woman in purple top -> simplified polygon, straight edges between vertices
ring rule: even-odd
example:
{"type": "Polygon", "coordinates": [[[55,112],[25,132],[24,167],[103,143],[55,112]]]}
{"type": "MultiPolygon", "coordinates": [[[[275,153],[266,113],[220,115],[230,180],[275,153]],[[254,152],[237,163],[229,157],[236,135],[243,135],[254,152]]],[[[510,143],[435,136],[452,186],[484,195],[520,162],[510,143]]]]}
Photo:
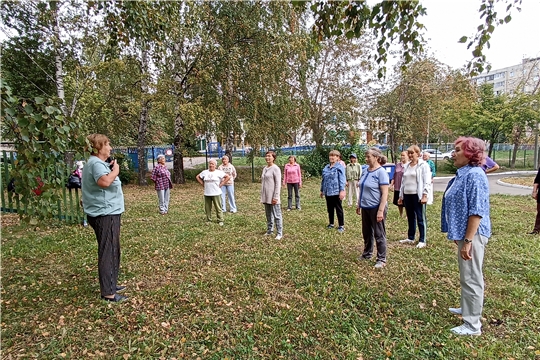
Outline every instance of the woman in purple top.
{"type": "Polygon", "coordinates": [[[172,185],[171,176],[169,171],[165,165],[165,156],[161,153],[157,158],[158,163],[152,172],[151,179],[155,184],[155,190],[157,191],[158,199],[159,212],[163,215],[167,214],[168,212],[170,197],[170,190],[173,186],[172,185]]]}
{"type": "Polygon", "coordinates": [[[300,166],[296,162],[296,157],[292,155],[288,157],[289,163],[284,166],[283,179],[283,186],[287,185],[288,195],[288,204],[287,211],[290,211],[292,208],[292,193],[294,188],[295,197],[295,201],[296,209],[299,210],[301,209],[300,202],[300,194],[299,190],[302,186],[302,178],[300,166]]]}
{"type": "Polygon", "coordinates": [[[394,205],[398,206],[400,217],[403,217],[403,211],[404,207],[403,204],[398,204],[399,197],[400,193],[400,189],[403,176],[404,168],[405,164],[409,162],[407,151],[402,151],[400,157],[400,162],[396,164],[394,176],[390,183],[390,190],[394,192],[393,203],[394,205]]]}

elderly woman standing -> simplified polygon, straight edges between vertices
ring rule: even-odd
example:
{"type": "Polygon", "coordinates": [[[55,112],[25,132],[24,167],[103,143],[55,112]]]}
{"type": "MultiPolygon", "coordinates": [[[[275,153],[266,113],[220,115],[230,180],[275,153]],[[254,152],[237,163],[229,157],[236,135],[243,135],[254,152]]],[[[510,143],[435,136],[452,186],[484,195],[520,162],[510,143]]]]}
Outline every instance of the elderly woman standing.
{"type": "Polygon", "coordinates": [[[161,154],[157,156],[157,161],[158,163],[152,172],[151,179],[155,184],[155,189],[157,192],[158,199],[158,203],[160,214],[164,215],[168,213],[169,204],[170,198],[170,190],[173,187],[170,173],[165,164],[165,155],[161,154]]]}
{"type": "Polygon", "coordinates": [[[98,245],[98,271],[100,286],[101,298],[106,301],[117,302],[123,301],[128,298],[117,293],[126,289],[118,284],[118,276],[120,264],[120,237],[121,215],[124,211],[124,200],[119,173],[119,166],[115,159],[110,164],[106,161],[110,155],[112,149],[108,138],[101,134],[91,134],[87,138],[91,146],[91,155],[87,162],[82,175],[82,203],[88,222],[95,232],[98,245]]]}
{"type": "Polygon", "coordinates": [[[328,229],[334,229],[334,211],[336,212],[338,220],[338,232],[342,233],[345,231],[344,226],[344,216],[343,212],[342,201],[345,197],[345,187],[346,183],[345,168],[339,163],[340,157],[340,152],[336,150],[332,150],[329,154],[329,164],[325,166],[322,172],[322,180],[320,190],[320,198],[325,197],[329,219],[328,229]]]}
{"type": "MultiPolygon", "coordinates": [[[[433,180],[436,175],[436,169],[435,164],[430,158],[431,154],[429,152],[425,151],[422,155],[422,159],[429,165],[431,174],[431,183],[433,184],[433,180]]],[[[428,199],[427,204],[429,205],[433,204],[433,185],[432,186],[429,193],[428,194],[428,199]]]]}
{"type": "Polygon", "coordinates": [[[404,166],[404,172],[399,196],[398,205],[404,204],[408,221],[408,238],[400,241],[400,243],[414,243],[417,223],[419,229],[420,237],[416,248],[424,248],[426,245],[427,222],[426,217],[426,204],[428,201],[428,195],[431,190],[431,172],[429,166],[420,157],[420,150],[418,146],[414,145],[407,149],[410,162],[404,166]]]}
{"type": "Polygon", "coordinates": [[[403,215],[403,204],[397,204],[400,196],[400,191],[403,175],[404,170],[404,166],[408,163],[409,159],[406,151],[402,151],[400,157],[400,162],[396,163],[394,176],[390,183],[390,191],[393,191],[394,196],[393,197],[393,204],[397,206],[399,211],[400,217],[404,216],[403,215]]]}
{"type": "Polygon", "coordinates": [[[348,207],[352,206],[353,202],[353,193],[356,195],[355,200],[358,204],[359,194],[358,182],[362,174],[362,169],[361,165],[357,162],[357,155],[352,152],[349,158],[350,162],[346,166],[346,178],[347,182],[346,185],[348,193],[348,207]]]}
{"type": "Polygon", "coordinates": [[[262,184],[261,189],[261,195],[260,200],[264,205],[267,222],[267,230],[266,235],[269,236],[273,234],[274,222],[276,226],[277,232],[276,240],[281,240],[283,236],[283,230],[282,215],[280,205],[281,172],[279,167],[274,164],[277,155],[272,151],[268,151],[265,155],[265,159],[267,166],[263,168],[261,179],[262,184]]]}
{"type": "Polygon", "coordinates": [[[209,169],[203,171],[196,176],[197,181],[204,187],[204,192],[205,210],[207,222],[212,222],[212,203],[214,206],[218,222],[220,226],[223,226],[223,213],[221,207],[221,196],[222,192],[221,187],[229,180],[229,176],[220,170],[216,170],[217,165],[216,160],[212,159],[209,162],[209,169]]]}
{"type": "Polygon", "coordinates": [[[229,162],[229,158],[226,154],[222,159],[222,164],[217,169],[222,171],[229,176],[229,180],[221,187],[222,192],[221,196],[222,206],[222,212],[226,212],[226,197],[228,197],[229,203],[230,213],[236,213],[237,209],[235,201],[234,186],[234,180],[236,179],[237,175],[234,165],[229,162]]]}
{"type": "Polygon", "coordinates": [[[450,330],[457,335],[481,335],[481,319],[483,307],[484,291],[484,282],[482,269],[485,247],[491,234],[489,195],[489,186],[487,178],[481,166],[485,160],[484,143],[481,139],[469,137],[459,137],[455,142],[454,164],[458,169],[456,175],[448,184],[443,197],[441,216],[441,231],[447,233],[447,238],[455,242],[458,247],[458,261],[460,274],[461,294],[460,308],[448,308],[451,313],[461,315],[464,323],[450,330]]]}
{"type": "Polygon", "coordinates": [[[292,155],[288,157],[289,162],[284,166],[283,179],[283,186],[287,185],[288,195],[288,204],[287,211],[290,211],[292,208],[292,193],[294,188],[295,198],[295,205],[297,210],[301,210],[300,201],[300,192],[299,190],[302,186],[302,177],[300,165],[296,163],[296,157],[292,155]]]}
{"type": "Polygon", "coordinates": [[[366,153],[366,161],[368,168],[363,172],[358,185],[360,192],[356,211],[362,218],[362,232],[364,240],[364,250],[361,258],[366,260],[371,258],[373,253],[374,239],[377,245],[377,260],[374,268],[383,268],[386,264],[386,238],[385,221],[388,207],[387,202],[389,182],[389,175],[380,163],[383,156],[380,150],[376,148],[371,148],[366,153]]]}

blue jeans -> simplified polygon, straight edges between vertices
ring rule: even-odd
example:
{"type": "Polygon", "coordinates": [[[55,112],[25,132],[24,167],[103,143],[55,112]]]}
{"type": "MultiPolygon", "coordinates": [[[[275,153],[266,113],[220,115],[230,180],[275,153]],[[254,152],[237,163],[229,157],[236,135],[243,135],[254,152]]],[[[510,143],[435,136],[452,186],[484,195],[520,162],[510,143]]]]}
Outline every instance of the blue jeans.
{"type": "Polygon", "coordinates": [[[221,188],[222,192],[221,196],[222,204],[222,211],[226,213],[226,195],[228,198],[230,211],[234,213],[238,211],[237,210],[235,202],[234,189],[234,185],[223,185],[221,188]]]}

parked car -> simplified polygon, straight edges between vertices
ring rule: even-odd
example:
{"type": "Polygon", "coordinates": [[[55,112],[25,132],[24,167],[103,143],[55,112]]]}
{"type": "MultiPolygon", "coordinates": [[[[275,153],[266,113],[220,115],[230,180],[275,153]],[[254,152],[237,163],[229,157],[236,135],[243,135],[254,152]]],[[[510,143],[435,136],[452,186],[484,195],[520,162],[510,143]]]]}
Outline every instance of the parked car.
{"type": "Polygon", "coordinates": [[[450,151],[449,151],[441,154],[442,159],[447,160],[451,158],[454,151],[454,150],[450,151]]]}
{"type": "Polygon", "coordinates": [[[438,149],[425,149],[421,151],[423,152],[427,152],[431,154],[431,157],[435,157],[440,158],[442,154],[438,149]]]}

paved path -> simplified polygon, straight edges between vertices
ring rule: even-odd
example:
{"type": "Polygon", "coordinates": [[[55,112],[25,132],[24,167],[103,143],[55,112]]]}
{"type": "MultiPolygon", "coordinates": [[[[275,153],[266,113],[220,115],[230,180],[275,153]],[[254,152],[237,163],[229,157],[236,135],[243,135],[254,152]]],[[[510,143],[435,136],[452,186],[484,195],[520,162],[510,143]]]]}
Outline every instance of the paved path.
{"type": "MultiPolygon", "coordinates": [[[[191,169],[200,164],[205,164],[206,160],[207,159],[204,156],[200,157],[195,157],[191,158],[185,157],[183,158],[184,164],[184,169],[191,169]]],[[[166,162],[166,165],[168,169],[172,170],[173,168],[173,163],[171,160],[170,162],[166,162]]],[[[151,171],[153,170],[153,165],[151,160],[148,164],[148,170],[151,171]]]]}
{"type": "MultiPolygon", "coordinates": [[[[531,193],[532,187],[525,187],[518,185],[510,185],[512,184],[503,185],[500,179],[508,177],[531,176],[536,175],[537,171],[516,171],[512,172],[504,172],[491,174],[487,174],[490,187],[490,194],[501,194],[514,195],[529,196],[531,193]]],[[[434,190],[437,191],[444,192],[449,181],[453,177],[434,177],[434,190]]]]}

